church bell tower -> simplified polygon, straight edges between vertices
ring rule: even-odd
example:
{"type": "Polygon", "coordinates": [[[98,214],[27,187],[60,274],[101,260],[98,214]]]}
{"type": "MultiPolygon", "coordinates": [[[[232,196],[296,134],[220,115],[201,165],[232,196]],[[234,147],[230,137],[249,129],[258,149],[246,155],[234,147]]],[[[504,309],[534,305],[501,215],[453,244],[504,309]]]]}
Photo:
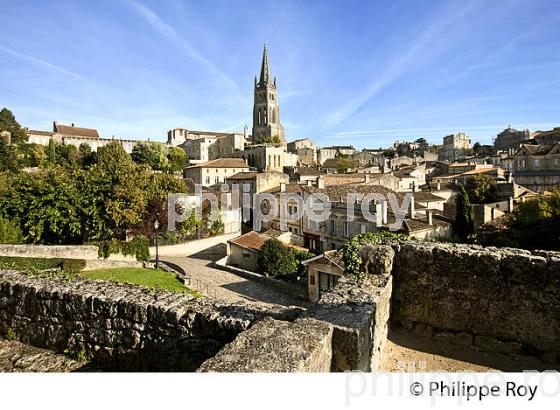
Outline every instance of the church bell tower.
{"type": "Polygon", "coordinates": [[[277,93],[276,78],[272,79],[269,67],[267,48],[264,46],[260,77],[258,83],[255,75],[254,96],[253,119],[252,138],[254,144],[261,144],[265,143],[286,145],[284,134],[284,129],[280,122],[280,114],[277,93]]]}

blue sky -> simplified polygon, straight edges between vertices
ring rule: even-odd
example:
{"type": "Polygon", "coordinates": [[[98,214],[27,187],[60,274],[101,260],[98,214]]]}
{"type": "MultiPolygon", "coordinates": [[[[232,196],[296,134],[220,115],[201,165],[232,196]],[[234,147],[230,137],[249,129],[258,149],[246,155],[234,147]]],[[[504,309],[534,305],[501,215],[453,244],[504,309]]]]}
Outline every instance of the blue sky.
{"type": "Polygon", "coordinates": [[[309,136],[320,145],[345,144],[373,147],[388,146],[395,140],[422,137],[439,144],[444,135],[462,130],[483,143],[490,143],[493,136],[508,125],[536,130],[560,126],[560,3],[556,0],[442,1],[438,0],[336,1],[255,1],[233,0],[182,1],[176,0],[16,1],[0,0],[0,106],[11,107],[21,124],[36,129],[50,129],[54,120],[98,129],[103,136],[164,140],[166,131],[174,127],[221,131],[242,131],[244,123],[251,127],[253,76],[259,72],[263,42],[268,45],[272,74],[277,76],[281,116],[288,140],[309,136]]]}

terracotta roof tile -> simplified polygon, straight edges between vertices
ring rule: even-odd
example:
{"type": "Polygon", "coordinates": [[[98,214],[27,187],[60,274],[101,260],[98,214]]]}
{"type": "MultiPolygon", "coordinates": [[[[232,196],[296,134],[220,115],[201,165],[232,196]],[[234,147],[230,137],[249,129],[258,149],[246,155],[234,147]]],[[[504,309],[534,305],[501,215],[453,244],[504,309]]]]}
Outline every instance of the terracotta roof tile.
{"type": "Polygon", "coordinates": [[[238,168],[242,169],[245,168],[249,168],[245,161],[241,158],[221,158],[204,163],[196,164],[187,168],[238,168]]]}
{"type": "Polygon", "coordinates": [[[99,139],[99,135],[96,129],[92,129],[65,125],[56,123],[55,126],[55,132],[63,135],[82,136],[99,139]]]}

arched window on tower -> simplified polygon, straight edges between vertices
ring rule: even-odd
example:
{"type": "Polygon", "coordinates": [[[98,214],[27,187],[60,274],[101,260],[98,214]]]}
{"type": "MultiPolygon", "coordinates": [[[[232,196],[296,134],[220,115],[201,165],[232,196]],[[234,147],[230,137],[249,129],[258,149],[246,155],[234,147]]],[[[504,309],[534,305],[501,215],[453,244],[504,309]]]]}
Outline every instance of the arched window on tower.
{"type": "Polygon", "coordinates": [[[264,111],[264,125],[268,125],[268,111],[266,108],[264,111]]]}

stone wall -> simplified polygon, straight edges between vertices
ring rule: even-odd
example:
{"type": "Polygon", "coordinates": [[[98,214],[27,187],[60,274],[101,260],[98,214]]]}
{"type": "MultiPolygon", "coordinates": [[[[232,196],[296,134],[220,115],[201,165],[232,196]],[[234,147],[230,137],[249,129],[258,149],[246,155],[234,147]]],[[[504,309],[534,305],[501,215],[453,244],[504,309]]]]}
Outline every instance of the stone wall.
{"type": "Polygon", "coordinates": [[[154,371],[194,371],[207,359],[215,354],[226,344],[234,340],[239,333],[249,328],[254,321],[265,316],[294,320],[299,313],[297,309],[262,309],[239,304],[224,304],[208,299],[195,299],[184,294],[165,292],[154,292],[142,287],[101,281],[52,279],[38,278],[15,272],[0,272],[0,335],[10,334],[23,343],[52,350],[60,353],[66,351],[85,354],[105,369],[133,371],[137,370],[154,371]]]}
{"type": "Polygon", "coordinates": [[[204,372],[329,372],[331,367],[332,353],[332,326],[324,322],[312,319],[298,319],[294,322],[281,321],[270,318],[265,318],[246,331],[242,333],[231,343],[227,345],[215,356],[207,360],[197,371],[204,372]]]}
{"type": "Polygon", "coordinates": [[[524,250],[507,248],[484,248],[476,246],[434,243],[419,243],[409,242],[394,247],[396,252],[393,271],[393,296],[392,319],[408,326],[428,326],[429,332],[435,331],[462,344],[472,344],[485,349],[504,352],[517,351],[538,355],[551,362],[558,362],[560,354],[560,253],[537,251],[532,253],[524,250]]]}
{"type": "Polygon", "coordinates": [[[52,258],[86,259],[98,259],[98,247],[89,245],[22,245],[0,244],[0,256],[17,257],[52,258]]]}

